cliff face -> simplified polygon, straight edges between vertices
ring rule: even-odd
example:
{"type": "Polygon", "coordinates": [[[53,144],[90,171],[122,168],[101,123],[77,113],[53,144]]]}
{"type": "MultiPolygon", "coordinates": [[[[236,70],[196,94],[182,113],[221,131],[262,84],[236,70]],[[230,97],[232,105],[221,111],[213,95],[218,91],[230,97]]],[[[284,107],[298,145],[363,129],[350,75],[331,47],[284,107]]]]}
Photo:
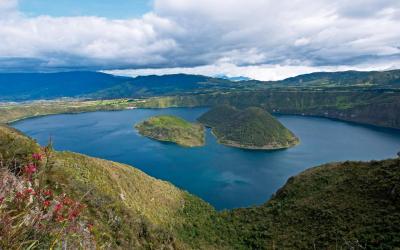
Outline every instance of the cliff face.
{"type": "Polygon", "coordinates": [[[227,104],[240,108],[245,108],[254,106],[263,108],[270,112],[290,114],[309,115],[319,116],[385,127],[400,129],[400,114],[399,110],[400,102],[400,93],[396,92],[390,93],[371,92],[321,91],[289,91],[270,90],[266,91],[255,91],[239,92],[219,93],[184,96],[179,96],[149,99],[149,100],[138,105],[140,107],[182,107],[213,106],[227,104]]]}

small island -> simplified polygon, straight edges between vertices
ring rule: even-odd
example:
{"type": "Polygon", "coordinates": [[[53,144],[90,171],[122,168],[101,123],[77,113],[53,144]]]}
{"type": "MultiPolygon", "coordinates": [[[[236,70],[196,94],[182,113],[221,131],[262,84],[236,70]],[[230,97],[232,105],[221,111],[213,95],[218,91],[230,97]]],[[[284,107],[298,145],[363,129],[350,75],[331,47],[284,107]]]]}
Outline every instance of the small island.
{"type": "Polygon", "coordinates": [[[219,143],[229,146],[247,149],[264,150],[269,150],[289,148],[298,144],[299,140],[295,135],[270,114],[261,108],[252,107],[241,110],[228,105],[221,105],[213,108],[199,118],[198,121],[207,127],[211,127],[213,133],[217,138],[219,143]]]}
{"type": "Polygon", "coordinates": [[[203,125],[196,123],[191,123],[179,117],[168,115],[164,115],[162,116],[158,116],[152,117],[146,120],[135,125],[135,127],[141,135],[157,140],[167,142],[172,142],[182,146],[189,147],[194,147],[203,146],[205,142],[205,130],[203,125]]]}

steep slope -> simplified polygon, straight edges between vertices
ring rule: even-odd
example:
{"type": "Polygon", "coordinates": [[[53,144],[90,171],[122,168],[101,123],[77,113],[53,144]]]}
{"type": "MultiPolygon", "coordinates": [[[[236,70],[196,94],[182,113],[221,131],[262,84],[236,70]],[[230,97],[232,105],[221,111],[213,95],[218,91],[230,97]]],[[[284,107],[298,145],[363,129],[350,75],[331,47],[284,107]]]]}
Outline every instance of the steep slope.
{"type": "Polygon", "coordinates": [[[300,141],[293,134],[271,115],[261,108],[251,107],[243,110],[239,110],[231,106],[224,105],[213,108],[201,116],[198,120],[205,125],[213,128],[213,134],[217,137],[219,142],[226,145],[231,146],[250,149],[274,149],[287,148],[295,145],[300,141]]]}
{"type": "MultiPolygon", "coordinates": [[[[94,235],[98,246],[126,249],[134,247],[138,249],[168,248],[179,249],[224,249],[228,245],[221,236],[224,226],[217,213],[212,207],[203,201],[175,187],[169,183],[155,179],[132,167],[125,165],[68,152],[53,152],[51,159],[51,170],[45,174],[48,185],[61,193],[67,193],[72,197],[83,202],[87,207],[85,215],[86,219],[94,223],[94,235]]],[[[15,159],[24,159],[32,153],[40,150],[37,144],[17,131],[4,126],[0,126],[0,157],[3,163],[9,161],[14,164],[15,159]]]]}
{"type": "Polygon", "coordinates": [[[310,169],[295,177],[290,178],[285,186],[279,190],[274,197],[263,206],[245,209],[238,209],[226,215],[235,226],[239,236],[249,246],[253,249],[396,249],[400,247],[400,159],[383,161],[334,163],[310,169]]]}
{"type": "Polygon", "coordinates": [[[146,120],[135,125],[135,128],[138,130],[140,134],[156,140],[176,143],[182,146],[191,147],[202,146],[205,142],[204,127],[200,124],[194,124],[187,121],[179,117],[173,116],[166,115],[162,116],[158,116],[152,117],[146,120]]]}

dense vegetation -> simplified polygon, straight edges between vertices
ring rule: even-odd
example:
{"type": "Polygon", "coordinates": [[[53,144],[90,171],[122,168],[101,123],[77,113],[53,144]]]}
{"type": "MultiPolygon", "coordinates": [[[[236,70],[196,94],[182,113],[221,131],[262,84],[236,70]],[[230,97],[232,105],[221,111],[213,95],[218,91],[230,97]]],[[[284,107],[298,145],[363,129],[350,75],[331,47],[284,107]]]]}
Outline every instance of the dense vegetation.
{"type": "Polygon", "coordinates": [[[205,132],[204,127],[200,124],[194,124],[187,121],[179,117],[167,115],[159,116],[152,117],[146,120],[135,125],[135,128],[143,135],[157,140],[176,143],[182,146],[191,147],[202,146],[205,142],[205,132]]]}
{"type": "Polygon", "coordinates": [[[213,108],[201,116],[198,120],[206,126],[213,128],[213,133],[217,138],[220,143],[231,146],[250,149],[276,149],[287,148],[296,145],[299,141],[297,137],[272,116],[264,110],[260,108],[252,107],[243,110],[239,110],[233,107],[226,105],[221,105],[213,108]]]}
{"type": "MultiPolygon", "coordinates": [[[[59,197],[69,197],[69,203],[77,201],[84,206],[76,222],[83,227],[82,231],[65,232],[60,235],[39,234],[28,220],[23,228],[13,227],[24,232],[23,237],[15,238],[14,249],[24,243],[40,246],[68,241],[71,245],[62,245],[68,249],[74,249],[84,242],[88,248],[153,249],[328,249],[395,249],[400,247],[400,159],[382,161],[333,163],[310,169],[295,177],[290,178],[285,186],[276,192],[273,198],[262,206],[217,212],[208,204],[196,197],[178,189],[168,183],[153,178],[132,167],[68,152],[55,152],[49,147],[41,148],[33,141],[17,131],[5,126],[0,126],[0,153],[1,163],[0,170],[2,178],[0,193],[0,218],[10,212],[9,207],[4,205],[8,198],[4,180],[25,181],[25,177],[15,170],[20,166],[37,158],[38,153],[45,152],[42,161],[47,162],[37,178],[41,179],[41,189],[53,190],[55,198],[50,202],[58,202],[59,197]]],[[[0,244],[5,244],[4,238],[10,236],[10,231],[4,230],[6,223],[0,223],[0,244]]],[[[58,221],[48,220],[46,226],[39,230],[48,230],[57,229],[58,221]]],[[[28,206],[17,208],[31,213],[32,204],[28,206]]]]}
{"type": "Polygon", "coordinates": [[[398,249],[400,245],[400,159],[383,161],[334,163],[310,169],[295,177],[290,178],[285,186],[277,191],[276,195],[264,205],[258,207],[233,210],[235,211],[225,214],[236,227],[243,242],[253,249],[398,249]]]}

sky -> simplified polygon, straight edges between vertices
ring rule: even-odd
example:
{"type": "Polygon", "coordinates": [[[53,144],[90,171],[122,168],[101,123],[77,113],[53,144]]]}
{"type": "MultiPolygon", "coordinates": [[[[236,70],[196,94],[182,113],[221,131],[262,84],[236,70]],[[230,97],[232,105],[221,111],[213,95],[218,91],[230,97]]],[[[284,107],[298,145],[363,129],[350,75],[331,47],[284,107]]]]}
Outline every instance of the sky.
{"type": "Polygon", "coordinates": [[[123,75],[186,73],[210,75],[244,76],[260,80],[276,80],[300,74],[321,71],[364,70],[384,70],[400,68],[400,0],[392,0],[217,0],[84,0],[0,0],[0,72],[39,72],[74,70],[96,70],[123,75]]]}

